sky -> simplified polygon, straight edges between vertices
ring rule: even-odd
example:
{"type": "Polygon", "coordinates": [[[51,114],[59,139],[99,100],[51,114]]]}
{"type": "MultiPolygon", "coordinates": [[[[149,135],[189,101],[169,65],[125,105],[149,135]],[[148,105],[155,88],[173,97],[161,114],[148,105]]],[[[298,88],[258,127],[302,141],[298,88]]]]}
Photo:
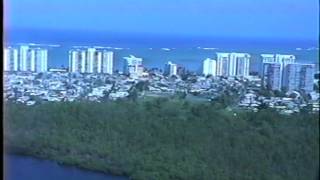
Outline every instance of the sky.
{"type": "Polygon", "coordinates": [[[318,0],[151,0],[37,0],[4,0],[4,24],[6,29],[58,30],[63,31],[80,31],[122,33],[132,33],[166,35],[170,35],[212,37],[235,38],[251,38],[309,40],[317,41],[319,37],[319,7],[318,0]]]}

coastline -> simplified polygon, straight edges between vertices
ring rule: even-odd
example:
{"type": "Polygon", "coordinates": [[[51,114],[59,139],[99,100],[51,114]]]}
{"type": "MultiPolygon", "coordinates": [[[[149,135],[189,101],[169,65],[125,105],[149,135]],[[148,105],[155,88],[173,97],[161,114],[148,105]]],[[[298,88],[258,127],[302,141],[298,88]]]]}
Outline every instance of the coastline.
{"type": "MultiPolygon", "coordinates": [[[[55,157],[50,157],[50,155],[43,154],[41,155],[28,151],[23,151],[23,148],[10,146],[10,148],[7,147],[10,145],[6,145],[4,149],[5,149],[4,154],[7,155],[14,155],[28,157],[34,158],[40,160],[49,161],[55,163],[56,163],[60,166],[65,167],[73,167],[83,171],[89,171],[95,173],[101,173],[105,175],[113,176],[121,178],[126,178],[130,179],[128,175],[126,173],[117,171],[112,171],[112,169],[101,169],[88,166],[84,164],[73,163],[67,159],[63,159],[55,157]]],[[[5,164],[7,162],[4,162],[4,166],[5,164]]]]}

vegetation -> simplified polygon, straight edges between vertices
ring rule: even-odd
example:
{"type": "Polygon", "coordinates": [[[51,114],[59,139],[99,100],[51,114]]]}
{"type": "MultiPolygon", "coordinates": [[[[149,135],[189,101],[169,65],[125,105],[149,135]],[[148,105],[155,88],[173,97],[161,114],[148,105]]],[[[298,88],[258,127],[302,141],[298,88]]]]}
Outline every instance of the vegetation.
{"type": "Polygon", "coordinates": [[[30,107],[21,104],[9,103],[5,104],[5,114],[4,131],[5,147],[10,151],[55,160],[59,162],[95,170],[128,176],[133,179],[179,179],[258,180],[286,180],[317,179],[319,166],[319,122],[317,114],[302,113],[291,116],[282,115],[269,109],[263,109],[256,113],[244,111],[239,112],[227,110],[225,106],[212,103],[192,103],[180,98],[157,98],[147,100],[106,102],[100,103],[92,102],[46,103],[30,107]]]}

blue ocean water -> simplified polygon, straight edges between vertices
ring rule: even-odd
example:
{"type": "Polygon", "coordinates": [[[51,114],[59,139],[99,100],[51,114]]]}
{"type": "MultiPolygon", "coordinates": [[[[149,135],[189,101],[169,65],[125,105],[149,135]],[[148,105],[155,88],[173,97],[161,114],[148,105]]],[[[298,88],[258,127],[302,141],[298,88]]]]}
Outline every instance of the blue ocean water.
{"type": "Polygon", "coordinates": [[[55,162],[46,160],[42,160],[35,158],[27,156],[14,155],[10,154],[5,154],[4,157],[5,162],[4,165],[4,179],[7,180],[67,180],[89,180],[87,179],[94,180],[126,180],[129,178],[125,177],[115,176],[81,169],[70,166],[66,166],[60,165],[55,162]]]}
{"type": "Polygon", "coordinates": [[[114,62],[115,70],[122,71],[124,61],[123,57],[131,55],[143,58],[143,63],[145,67],[150,68],[154,67],[159,68],[163,68],[165,63],[168,61],[183,65],[188,69],[194,71],[200,71],[202,62],[206,58],[215,58],[215,52],[245,52],[251,54],[251,58],[250,71],[258,71],[261,66],[260,54],[265,53],[273,53],[292,54],[296,56],[297,62],[310,63],[316,64],[316,69],[319,69],[319,43],[311,41],[275,40],[260,39],[262,40],[222,38],[188,37],[169,37],[135,34],[131,35],[98,33],[81,32],[39,31],[10,31],[5,37],[7,44],[26,43],[52,44],[59,45],[58,47],[49,47],[49,58],[48,63],[49,67],[68,67],[68,52],[72,46],[98,46],[109,47],[114,53],[114,62]],[[167,48],[171,50],[165,50],[161,48],[167,48]]]}

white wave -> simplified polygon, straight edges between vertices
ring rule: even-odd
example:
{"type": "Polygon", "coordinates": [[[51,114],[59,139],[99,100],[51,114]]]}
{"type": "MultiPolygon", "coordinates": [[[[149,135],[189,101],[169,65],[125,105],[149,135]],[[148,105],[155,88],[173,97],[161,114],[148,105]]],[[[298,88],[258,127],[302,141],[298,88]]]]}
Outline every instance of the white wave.
{"type": "Polygon", "coordinates": [[[314,50],[319,50],[319,48],[317,47],[310,47],[305,50],[309,51],[314,50]]]}
{"type": "Polygon", "coordinates": [[[206,47],[201,49],[206,50],[215,50],[219,48],[206,47]]]}
{"type": "Polygon", "coordinates": [[[112,49],[118,50],[122,50],[124,48],[120,48],[116,47],[112,49]]]}
{"type": "Polygon", "coordinates": [[[52,47],[60,47],[62,45],[56,44],[50,44],[47,46],[52,47]]]}

